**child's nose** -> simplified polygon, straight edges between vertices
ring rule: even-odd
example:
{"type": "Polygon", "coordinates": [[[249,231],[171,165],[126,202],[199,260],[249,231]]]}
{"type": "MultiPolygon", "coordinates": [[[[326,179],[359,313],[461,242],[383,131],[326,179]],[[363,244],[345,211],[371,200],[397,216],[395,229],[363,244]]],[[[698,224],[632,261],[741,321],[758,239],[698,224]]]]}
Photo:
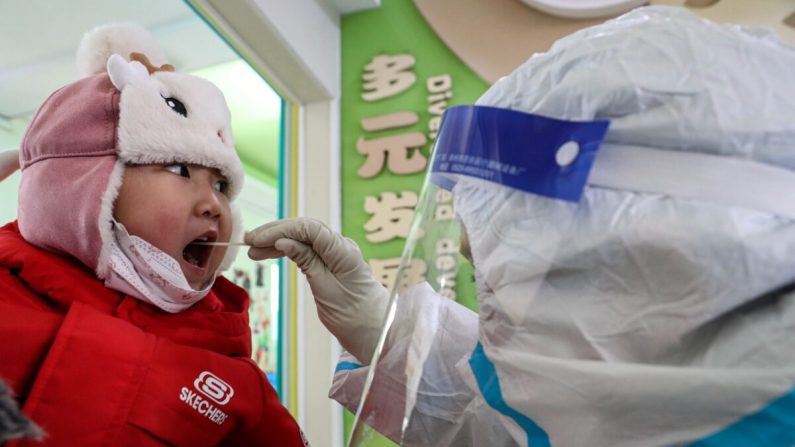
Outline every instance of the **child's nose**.
{"type": "Polygon", "coordinates": [[[215,188],[211,185],[209,186],[202,186],[199,198],[196,203],[196,214],[203,217],[216,218],[222,214],[223,206],[215,188]]]}

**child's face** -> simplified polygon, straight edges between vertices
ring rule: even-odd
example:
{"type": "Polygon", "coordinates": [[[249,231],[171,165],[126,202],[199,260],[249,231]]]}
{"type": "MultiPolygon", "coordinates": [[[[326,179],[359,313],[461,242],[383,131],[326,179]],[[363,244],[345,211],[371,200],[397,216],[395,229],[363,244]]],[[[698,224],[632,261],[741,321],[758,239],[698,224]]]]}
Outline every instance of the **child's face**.
{"type": "Polygon", "coordinates": [[[231,234],[232,222],[229,200],[226,194],[228,185],[226,180],[217,170],[196,165],[172,164],[168,165],[149,165],[127,166],[114,208],[114,218],[124,226],[130,234],[142,238],[178,261],[191,287],[201,289],[213,278],[226,252],[226,247],[190,245],[195,240],[206,237],[210,241],[228,242],[231,234]]]}

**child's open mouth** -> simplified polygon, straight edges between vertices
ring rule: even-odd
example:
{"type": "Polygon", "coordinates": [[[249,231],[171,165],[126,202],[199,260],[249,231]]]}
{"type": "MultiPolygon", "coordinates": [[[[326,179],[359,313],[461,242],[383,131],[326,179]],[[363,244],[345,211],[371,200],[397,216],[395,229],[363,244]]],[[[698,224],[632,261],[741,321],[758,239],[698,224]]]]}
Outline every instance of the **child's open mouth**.
{"type": "Polygon", "coordinates": [[[196,243],[201,242],[214,242],[217,236],[213,234],[208,235],[204,235],[191,241],[184,249],[182,254],[185,261],[190,264],[198,268],[204,268],[206,267],[214,246],[202,245],[196,243]]]}

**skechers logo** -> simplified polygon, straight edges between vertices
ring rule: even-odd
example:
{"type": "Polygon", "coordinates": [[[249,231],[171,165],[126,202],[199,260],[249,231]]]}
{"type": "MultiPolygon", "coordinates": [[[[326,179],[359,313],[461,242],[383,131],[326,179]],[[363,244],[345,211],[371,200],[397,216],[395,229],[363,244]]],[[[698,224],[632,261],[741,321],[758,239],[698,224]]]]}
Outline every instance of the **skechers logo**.
{"type": "Polygon", "coordinates": [[[234,394],[233,388],[228,384],[213,374],[204,370],[194,382],[195,389],[202,393],[221,406],[227,404],[234,394]]]}
{"type": "MultiPolygon", "coordinates": [[[[227,404],[234,394],[233,388],[228,384],[210,372],[204,371],[199,376],[194,382],[194,388],[212,401],[221,406],[227,404]]],[[[228,415],[197,393],[187,387],[181,387],[179,399],[212,422],[221,425],[227,419],[228,415]]]]}

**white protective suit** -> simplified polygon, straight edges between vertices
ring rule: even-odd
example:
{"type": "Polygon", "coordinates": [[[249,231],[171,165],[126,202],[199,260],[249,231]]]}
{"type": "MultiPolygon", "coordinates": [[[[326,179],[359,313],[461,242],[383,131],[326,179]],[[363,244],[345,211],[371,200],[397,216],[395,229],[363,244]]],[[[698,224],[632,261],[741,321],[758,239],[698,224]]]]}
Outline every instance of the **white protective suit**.
{"type": "MultiPolygon", "coordinates": [[[[402,296],[361,419],[391,438],[407,445],[654,446],[705,445],[795,446],[795,290],[795,176],[795,51],[767,31],[710,23],[680,8],[648,7],[566,37],[492,86],[477,103],[569,120],[611,120],[588,184],[579,203],[565,202],[462,176],[453,189],[456,209],[467,229],[477,273],[479,316],[419,285],[402,296]],[[643,154],[627,166],[621,166],[621,154],[643,154]],[[408,425],[400,435],[405,409],[408,425]]],[[[367,368],[348,355],[337,369],[330,395],[355,412],[367,368]]]]}
{"type": "MultiPolygon", "coordinates": [[[[477,279],[479,314],[437,295],[426,283],[400,292],[392,321],[361,416],[365,423],[404,445],[463,446],[792,446],[795,441],[795,222],[795,51],[764,30],[714,24],[676,8],[648,7],[566,37],[490,87],[477,104],[568,120],[607,120],[611,121],[579,201],[564,201],[461,175],[452,188],[456,210],[467,229],[477,279]]],[[[349,351],[339,363],[330,395],[352,411],[357,410],[376,337],[378,313],[387,309],[385,293],[373,284],[355,246],[316,222],[300,219],[261,227],[247,237],[261,257],[284,253],[300,265],[312,286],[321,319],[349,351]]]]}

